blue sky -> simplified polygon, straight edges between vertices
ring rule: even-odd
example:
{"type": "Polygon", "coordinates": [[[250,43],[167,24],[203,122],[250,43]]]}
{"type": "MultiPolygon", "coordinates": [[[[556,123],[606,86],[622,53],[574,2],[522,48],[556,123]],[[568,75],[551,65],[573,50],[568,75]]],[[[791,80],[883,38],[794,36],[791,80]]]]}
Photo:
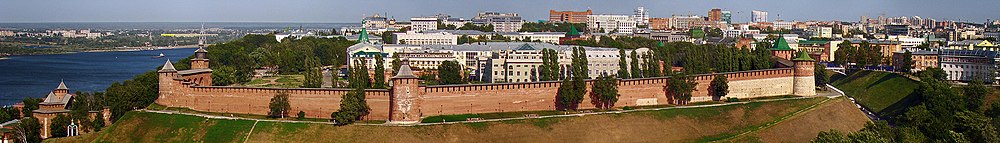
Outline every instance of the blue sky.
{"type": "Polygon", "coordinates": [[[1000,18],[1000,1],[992,0],[975,1],[971,0],[660,0],[654,1],[620,0],[596,1],[570,0],[354,0],[348,1],[332,0],[127,0],[0,0],[0,22],[358,22],[361,17],[375,13],[385,13],[405,22],[409,17],[447,13],[453,16],[470,18],[480,11],[517,12],[527,20],[547,19],[549,9],[560,10],[582,10],[591,9],[600,14],[629,14],[638,6],[645,6],[653,17],[668,17],[673,14],[688,14],[705,15],[710,8],[718,8],[733,11],[734,20],[740,22],[748,21],[751,10],[762,10],[770,12],[769,21],[779,17],[786,20],[832,20],[857,21],[861,15],[877,16],[883,14],[890,16],[917,16],[933,18],[939,20],[956,20],[976,22],[1000,18]]]}

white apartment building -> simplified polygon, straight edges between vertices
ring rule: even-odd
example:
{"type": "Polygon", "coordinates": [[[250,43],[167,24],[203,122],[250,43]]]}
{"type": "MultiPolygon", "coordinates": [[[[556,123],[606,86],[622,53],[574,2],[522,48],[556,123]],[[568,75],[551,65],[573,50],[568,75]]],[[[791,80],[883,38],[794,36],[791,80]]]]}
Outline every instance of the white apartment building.
{"type": "Polygon", "coordinates": [[[560,38],[565,37],[565,33],[563,32],[501,32],[497,34],[499,34],[505,37],[507,37],[513,40],[522,40],[529,39],[533,41],[537,40],[538,41],[546,43],[558,44],[560,38]]]}
{"type": "Polygon", "coordinates": [[[414,17],[410,18],[410,24],[411,28],[410,31],[420,32],[430,30],[435,30],[437,29],[438,17],[414,17]]]}
{"type": "Polygon", "coordinates": [[[832,27],[813,26],[812,26],[808,28],[808,31],[811,35],[811,37],[828,38],[833,38],[832,29],[832,27]]]}
{"type": "Polygon", "coordinates": [[[457,35],[447,32],[427,32],[417,33],[413,31],[408,31],[405,33],[393,33],[395,43],[400,44],[425,45],[458,45],[458,37],[462,35],[457,35]]]}
{"type": "Polygon", "coordinates": [[[649,20],[650,18],[647,10],[643,7],[637,7],[632,16],[633,16],[639,25],[645,25],[649,24],[649,20]]]}
{"type": "Polygon", "coordinates": [[[774,24],[775,30],[780,29],[784,29],[789,30],[793,29],[795,22],[787,21],[775,21],[774,24]]]}
{"type": "Polygon", "coordinates": [[[694,27],[698,25],[701,21],[705,20],[701,17],[693,15],[685,16],[673,15],[671,18],[670,26],[674,28],[681,29],[689,29],[694,27]]]}
{"type": "MultiPolygon", "coordinates": [[[[509,13],[487,12],[482,12],[472,19],[472,23],[479,25],[485,25],[490,24],[494,26],[494,31],[499,32],[516,32],[521,29],[522,24],[523,25],[523,18],[516,13],[509,13]]],[[[460,24],[455,26],[461,26],[460,24]]]]}
{"type": "Polygon", "coordinates": [[[614,32],[626,34],[630,34],[634,32],[639,21],[635,18],[631,16],[625,15],[613,15],[603,14],[601,15],[588,15],[587,18],[588,29],[592,31],[602,31],[605,33],[610,33],[614,32]]]}
{"type": "Polygon", "coordinates": [[[755,22],[753,23],[760,22],[767,22],[768,12],[764,11],[753,10],[751,14],[751,22],[755,22]]]}

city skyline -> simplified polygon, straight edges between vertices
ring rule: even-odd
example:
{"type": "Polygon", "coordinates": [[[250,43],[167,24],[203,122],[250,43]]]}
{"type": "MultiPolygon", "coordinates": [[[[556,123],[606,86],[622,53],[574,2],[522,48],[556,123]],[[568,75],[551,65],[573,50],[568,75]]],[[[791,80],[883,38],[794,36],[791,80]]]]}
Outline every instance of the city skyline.
{"type": "Polygon", "coordinates": [[[888,17],[913,16],[943,20],[965,21],[978,23],[998,18],[990,14],[1000,12],[990,6],[1000,5],[1000,1],[936,1],[924,0],[903,2],[850,0],[846,1],[804,1],[782,0],[752,1],[632,1],[622,2],[600,1],[534,1],[530,2],[518,1],[473,1],[458,3],[445,0],[415,1],[374,0],[370,1],[313,1],[277,2],[260,0],[242,1],[223,0],[219,1],[196,1],[192,0],[170,1],[129,1],[121,0],[99,1],[81,1],[77,0],[61,1],[39,0],[41,1],[9,1],[0,7],[0,23],[71,22],[291,22],[314,23],[356,23],[363,17],[375,14],[386,14],[400,21],[408,21],[409,17],[424,16],[442,13],[458,17],[471,18],[478,12],[489,11],[518,13],[527,21],[546,20],[548,15],[548,10],[567,11],[582,11],[590,9],[596,14],[631,14],[635,8],[641,6],[646,7],[652,17],[669,17],[673,15],[700,15],[705,16],[710,9],[715,8],[732,11],[734,22],[750,22],[750,10],[769,11],[768,20],[773,21],[777,19],[802,21],[815,20],[826,21],[830,20],[849,21],[856,21],[864,15],[874,18],[884,14],[888,17]]]}

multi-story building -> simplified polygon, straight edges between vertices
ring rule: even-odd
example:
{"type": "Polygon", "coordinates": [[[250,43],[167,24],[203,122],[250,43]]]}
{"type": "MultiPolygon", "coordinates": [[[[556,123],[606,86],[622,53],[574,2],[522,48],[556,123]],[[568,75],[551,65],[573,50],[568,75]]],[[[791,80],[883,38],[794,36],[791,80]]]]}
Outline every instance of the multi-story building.
{"type": "Polygon", "coordinates": [[[909,34],[909,30],[908,25],[886,25],[884,26],[885,32],[885,34],[889,36],[905,36],[909,34]]]}
{"type": "Polygon", "coordinates": [[[560,38],[566,37],[566,32],[495,32],[495,34],[499,34],[510,39],[517,41],[533,41],[556,44],[559,43],[560,38]]]}
{"type": "Polygon", "coordinates": [[[717,8],[713,9],[712,8],[709,12],[708,10],[708,21],[721,21],[722,19],[722,10],[717,8]]]}
{"type": "Polygon", "coordinates": [[[438,27],[439,18],[435,16],[431,16],[433,17],[414,17],[410,18],[410,31],[420,32],[428,30],[434,30],[438,29],[437,25],[438,27]]]}
{"type": "Polygon", "coordinates": [[[893,53],[897,52],[902,50],[901,43],[897,41],[885,40],[864,40],[853,39],[849,40],[851,42],[851,46],[860,47],[863,42],[868,42],[870,47],[879,48],[882,53],[882,56],[886,58],[891,58],[893,53]]]}
{"type": "Polygon", "coordinates": [[[669,18],[650,18],[649,28],[653,30],[664,30],[671,29],[671,27],[670,23],[671,19],[669,18]]]}
{"type": "Polygon", "coordinates": [[[931,50],[913,49],[911,50],[907,50],[901,51],[894,53],[893,59],[893,66],[899,67],[905,64],[903,59],[905,55],[905,51],[910,51],[910,57],[913,63],[913,69],[912,70],[913,72],[926,70],[927,68],[934,67],[938,67],[939,59],[939,55],[938,50],[931,50]]]}
{"type": "Polygon", "coordinates": [[[777,31],[777,29],[782,29],[789,30],[793,29],[795,22],[789,21],[783,21],[779,20],[775,22],[774,23],[774,27],[777,31]]]}
{"type": "Polygon", "coordinates": [[[678,29],[689,29],[695,27],[701,27],[700,24],[705,22],[704,18],[697,16],[693,15],[687,16],[674,15],[671,17],[672,21],[670,23],[671,27],[678,29]]]}
{"type": "Polygon", "coordinates": [[[832,29],[832,27],[814,26],[810,26],[807,31],[809,32],[811,36],[809,37],[828,38],[833,38],[832,29]]]}
{"type": "Polygon", "coordinates": [[[998,77],[997,70],[997,62],[1000,61],[996,51],[976,50],[949,50],[945,49],[940,51],[940,66],[948,75],[947,80],[965,82],[969,82],[975,80],[979,80],[988,83],[996,83],[998,77]]]}
{"type": "Polygon", "coordinates": [[[751,21],[756,23],[757,22],[767,22],[768,12],[764,11],[753,10],[751,14],[751,21]]]}
{"type": "Polygon", "coordinates": [[[516,13],[510,13],[488,12],[482,12],[472,19],[472,23],[479,25],[485,25],[489,24],[494,26],[494,31],[501,32],[516,32],[521,29],[523,22],[523,18],[516,13]]]}
{"type": "Polygon", "coordinates": [[[374,14],[373,16],[365,17],[363,20],[363,27],[373,29],[377,29],[388,28],[392,25],[395,25],[395,19],[386,17],[378,14],[374,14]]]}
{"type": "Polygon", "coordinates": [[[724,21],[727,24],[731,24],[732,22],[732,15],[731,11],[722,11],[722,15],[720,19],[720,21],[724,21]]]}
{"type": "Polygon", "coordinates": [[[588,20],[587,24],[589,30],[593,32],[602,33],[620,33],[630,34],[633,33],[639,23],[636,18],[626,15],[613,15],[604,14],[600,15],[587,15],[588,20]]]}
{"type": "Polygon", "coordinates": [[[587,21],[587,15],[591,15],[592,14],[592,10],[587,9],[589,10],[583,11],[560,11],[550,10],[549,12],[550,16],[549,18],[549,22],[562,23],[562,22],[571,23],[586,23],[587,21]]]}
{"type": "Polygon", "coordinates": [[[647,10],[643,7],[637,7],[632,16],[634,18],[638,25],[647,25],[649,21],[649,17],[650,18],[647,10]]]}
{"type": "Polygon", "coordinates": [[[427,31],[419,33],[413,31],[409,31],[405,33],[393,33],[393,38],[397,44],[402,44],[425,45],[458,45],[458,39],[460,35],[456,35],[449,32],[437,31],[427,31]]]}

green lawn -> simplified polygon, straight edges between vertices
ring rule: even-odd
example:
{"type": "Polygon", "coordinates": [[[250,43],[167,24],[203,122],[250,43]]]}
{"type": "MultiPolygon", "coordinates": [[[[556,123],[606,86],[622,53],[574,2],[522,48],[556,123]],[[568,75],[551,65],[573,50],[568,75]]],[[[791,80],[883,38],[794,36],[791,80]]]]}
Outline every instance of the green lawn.
{"type": "Polygon", "coordinates": [[[832,73],[831,84],[844,92],[848,95],[855,98],[860,104],[883,116],[888,115],[892,115],[900,113],[907,107],[914,102],[916,95],[915,91],[919,86],[919,82],[908,78],[902,75],[894,73],[874,71],[859,71],[847,76],[832,73]]]}
{"type": "Polygon", "coordinates": [[[298,88],[302,86],[305,79],[303,75],[276,75],[278,76],[267,77],[254,79],[244,85],[254,87],[269,87],[292,88],[298,88]]]}
{"type": "MultiPolygon", "coordinates": [[[[130,112],[115,124],[98,133],[99,137],[81,138],[67,138],[60,141],[85,142],[94,138],[95,142],[242,142],[253,126],[255,130],[249,135],[250,141],[277,142],[463,142],[486,141],[515,142],[575,142],[588,140],[599,142],[621,141],[628,142],[703,142],[724,140],[773,122],[826,100],[826,98],[807,98],[776,101],[728,105],[713,107],[687,108],[583,116],[499,121],[491,122],[405,127],[365,126],[358,125],[338,126],[323,124],[273,122],[262,121],[254,127],[254,120],[234,120],[210,119],[187,115],[140,112],[130,112]],[[608,131],[608,135],[586,136],[580,131],[608,131]],[[452,138],[460,135],[463,138],[452,138]]],[[[528,113],[551,114],[556,111],[538,111],[474,115],[483,118],[523,115],[528,113]]]]}

